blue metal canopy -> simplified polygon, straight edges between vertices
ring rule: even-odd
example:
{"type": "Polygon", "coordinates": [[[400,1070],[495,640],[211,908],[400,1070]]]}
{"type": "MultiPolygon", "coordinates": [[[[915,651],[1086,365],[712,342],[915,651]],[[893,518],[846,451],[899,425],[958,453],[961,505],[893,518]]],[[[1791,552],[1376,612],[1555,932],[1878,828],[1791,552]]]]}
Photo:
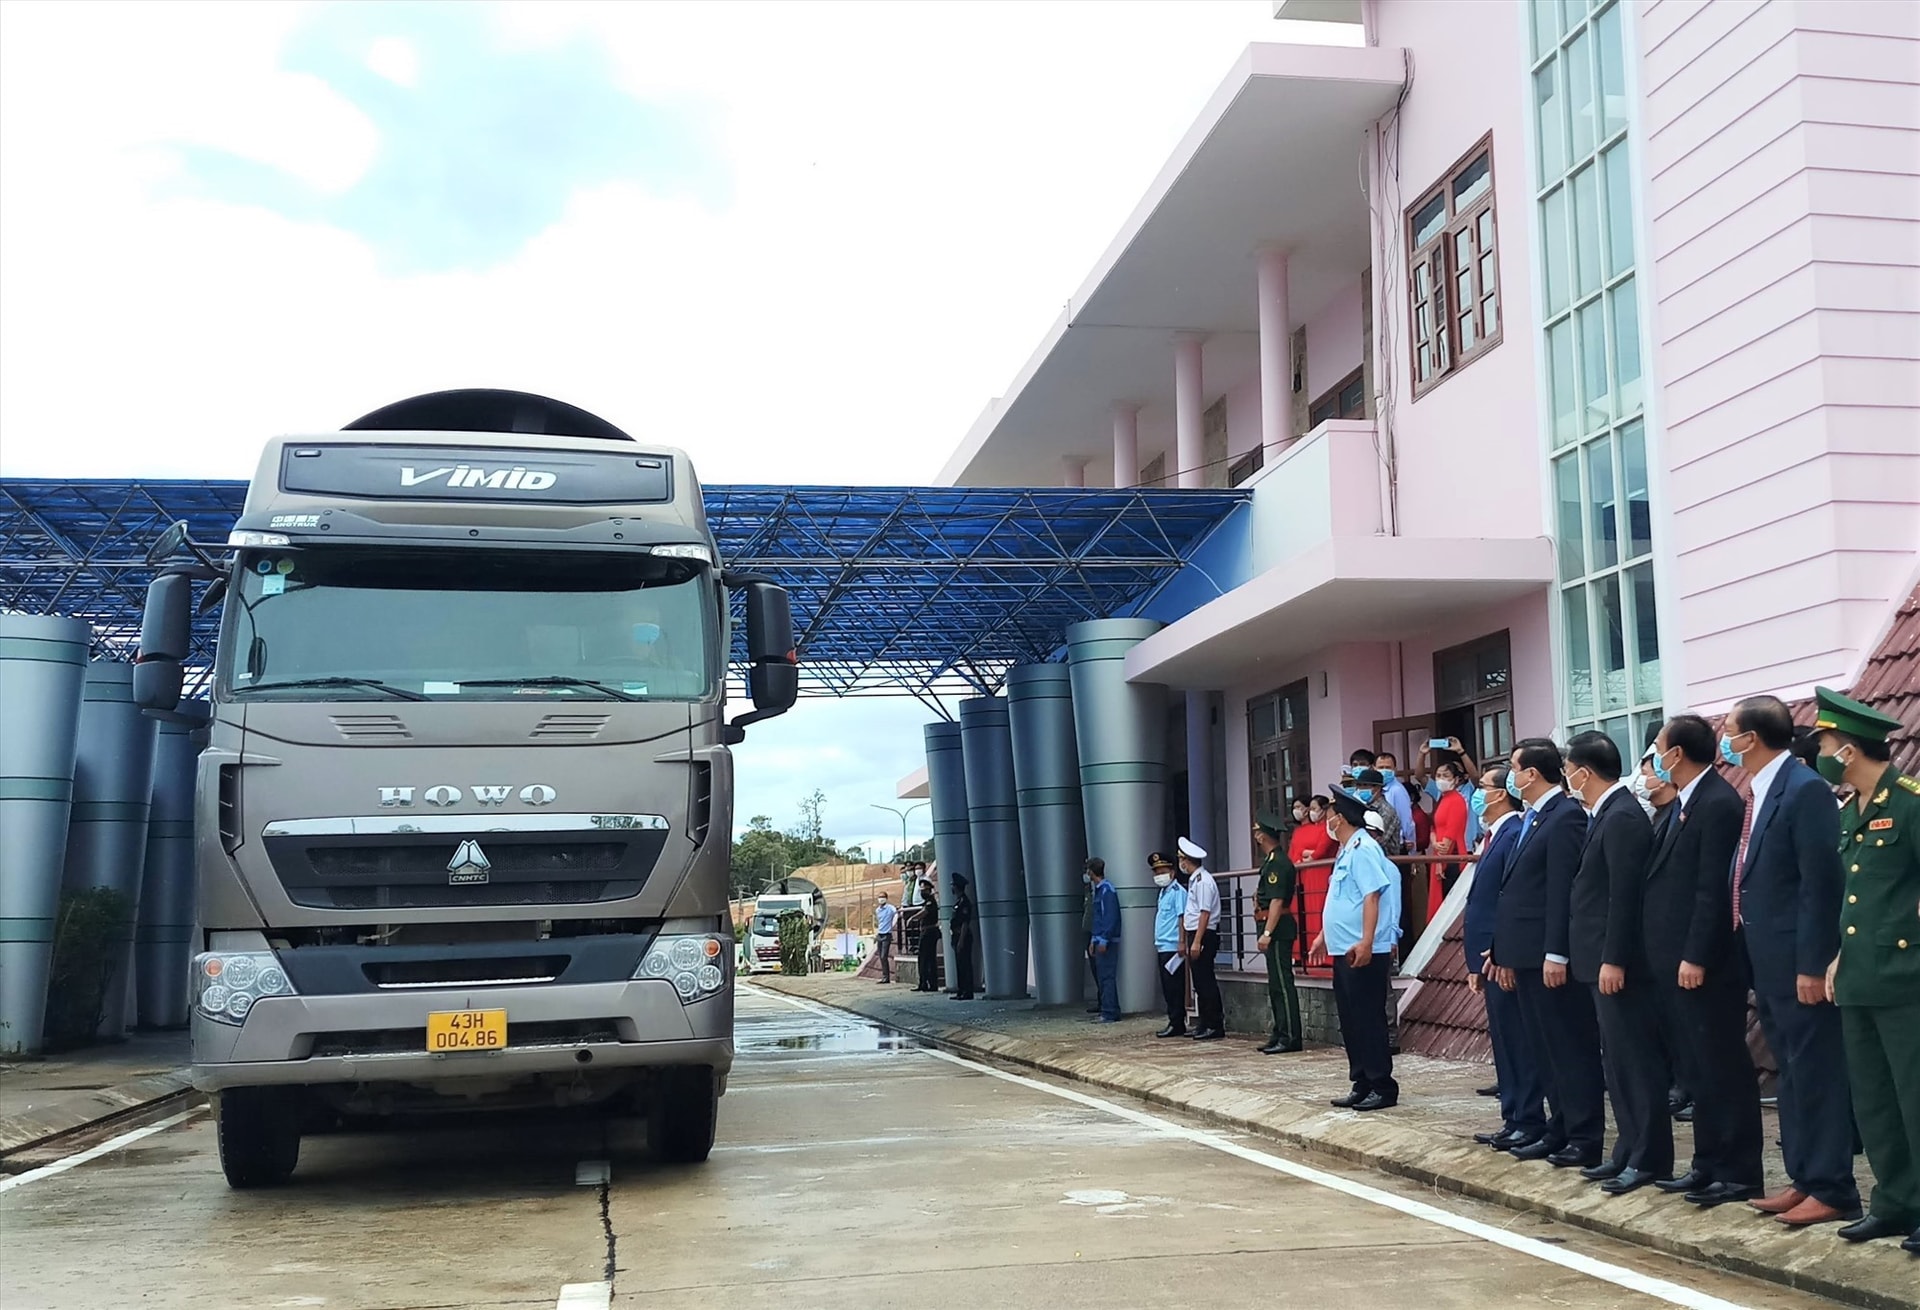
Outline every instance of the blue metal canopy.
{"type": "MultiPolygon", "coordinates": [[[[790,590],[800,642],[804,688],[810,694],[980,695],[997,691],[1009,666],[1054,658],[1074,621],[1140,614],[1250,497],[1242,491],[723,486],[706,488],[706,512],[728,567],[764,574],[790,590]]],[[[99,655],[131,658],[150,570],[145,551],[166,525],[185,519],[196,541],[222,542],[241,509],[247,484],[238,481],[0,480],[0,609],[81,617],[93,625],[99,655]]],[[[198,620],[195,665],[205,678],[218,624],[211,614],[198,620]]]]}

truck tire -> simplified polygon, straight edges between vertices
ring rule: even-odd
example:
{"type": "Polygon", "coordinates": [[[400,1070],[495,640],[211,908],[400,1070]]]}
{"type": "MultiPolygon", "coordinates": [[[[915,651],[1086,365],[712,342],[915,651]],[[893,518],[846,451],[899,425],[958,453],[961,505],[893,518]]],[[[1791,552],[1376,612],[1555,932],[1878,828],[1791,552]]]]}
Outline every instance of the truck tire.
{"type": "Polygon", "coordinates": [[[711,1068],[671,1070],[662,1076],[647,1113],[647,1141],[651,1154],[661,1163],[690,1164],[706,1162],[714,1143],[717,1119],[718,1090],[711,1068]]]}
{"type": "Polygon", "coordinates": [[[290,1178],[298,1161],[301,1133],[300,1106],[295,1092],[278,1088],[236,1088],[218,1093],[215,1107],[219,1156],[229,1187],[243,1190],[282,1184],[290,1178]]]}

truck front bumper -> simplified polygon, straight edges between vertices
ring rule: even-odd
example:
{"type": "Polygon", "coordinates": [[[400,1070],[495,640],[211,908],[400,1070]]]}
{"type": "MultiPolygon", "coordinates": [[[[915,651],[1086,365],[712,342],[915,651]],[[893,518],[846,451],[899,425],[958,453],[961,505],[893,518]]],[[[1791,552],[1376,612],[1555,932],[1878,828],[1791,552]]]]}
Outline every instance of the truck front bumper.
{"type": "Polygon", "coordinates": [[[733,1061],[731,991],[684,1006],[671,983],[656,979],[590,984],[447,989],[326,996],[272,996],[257,1001],[241,1026],[214,1021],[196,1011],[192,1020],[192,1083],[203,1092],[241,1086],[394,1082],[446,1084],[471,1078],[493,1080],[614,1068],[705,1066],[724,1079],[733,1061]],[[436,1053],[426,1050],[426,1027],[430,1013],[474,1009],[507,1011],[507,1047],[485,1052],[436,1053]]]}

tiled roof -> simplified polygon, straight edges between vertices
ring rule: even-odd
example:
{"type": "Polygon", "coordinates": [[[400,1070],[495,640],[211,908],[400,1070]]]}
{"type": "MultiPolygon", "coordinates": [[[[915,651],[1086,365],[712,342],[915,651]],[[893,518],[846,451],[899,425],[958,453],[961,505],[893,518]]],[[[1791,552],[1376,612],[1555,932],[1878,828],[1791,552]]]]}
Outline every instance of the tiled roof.
{"type": "Polygon", "coordinates": [[[1920,586],[1900,606],[1884,640],[1871,657],[1850,695],[1900,720],[1903,729],[1891,739],[1894,762],[1908,775],[1920,774],[1920,586]]]}
{"type": "Polygon", "coordinates": [[[1486,1026],[1484,1000],[1469,989],[1463,947],[1463,913],[1447,929],[1443,944],[1419,975],[1420,989],[1409,998],[1400,1022],[1400,1043],[1403,1050],[1443,1059],[1491,1061],[1491,1048],[1486,1026]]]}

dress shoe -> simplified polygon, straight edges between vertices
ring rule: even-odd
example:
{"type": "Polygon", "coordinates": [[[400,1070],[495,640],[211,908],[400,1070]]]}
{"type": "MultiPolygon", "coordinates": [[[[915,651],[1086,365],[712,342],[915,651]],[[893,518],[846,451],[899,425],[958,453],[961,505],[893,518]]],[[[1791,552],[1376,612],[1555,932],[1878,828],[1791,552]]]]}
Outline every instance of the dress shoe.
{"type": "Polygon", "coordinates": [[[1690,1124],[1694,1122],[1694,1105],[1690,1103],[1673,1114],[1672,1118],[1677,1122],[1690,1124]]]}
{"type": "Polygon", "coordinates": [[[1711,1208],[1723,1204],[1751,1200],[1759,1195],[1760,1189],[1752,1186],[1720,1182],[1715,1182],[1700,1190],[1687,1193],[1683,1199],[1703,1208],[1711,1208]]]}
{"type": "Polygon", "coordinates": [[[1337,1108],[1348,1109],[1354,1107],[1370,1093],[1365,1089],[1355,1089],[1343,1097],[1331,1099],[1329,1104],[1337,1108]]]}
{"type": "Polygon", "coordinates": [[[1593,1182],[1605,1182],[1615,1178],[1627,1171],[1626,1161],[1618,1159],[1611,1159],[1589,1168],[1580,1169],[1580,1177],[1593,1182]]]}
{"type": "Polygon", "coordinates": [[[1688,1193],[1703,1190],[1711,1184],[1712,1178],[1697,1169],[1691,1169],[1686,1173],[1674,1179],[1656,1179],[1654,1184],[1659,1190],[1669,1193],[1688,1193]]]}
{"type": "Polygon", "coordinates": [[[1625,1195],[1651,1183],[1658,1181],[1652,1171],[1626,1167],[1617,1176],[1601,1184],[1601,1190],[1608,1195],[1625,1195]]]}
{"type": "Polygon", "coordinates": [[[1474,1134],[1473,1139],[1476,1143],[1492,1147],[1501,1139],[1509,1136],[1510,1130],[1503,1127],[1502,1129],[1474,1134]]]}
{"type": "Polygon", "coordinates": [[[1497,1151],[1508,1152],[1534,1144],[1540,1140],[1539,1136],[1522,1131],[1512,1131],[1495,1140],[1490,1146],[1497,1151]]]}
{"type": "Polygon", "coordinates": [[[1223,1031],[1215,1029],[1202,1029],[1193,1034],[1192,1039],[1201,1042],[1222,1040],[1225,1035],[1223,1031]]]}
{"type": "Polygon", "coordinates": [[[1517,1146],[1511,1149],[1510,1153],[1515,1159],[1524,1161],[1547,1160],[1565,1148],[1554,1145],[1544,1138],[1540,1138],[1521,1146],[1517,1146]]]}
{"type": "Polygon", "coordinates": [[[1920,1228],[1916,1228],[1908,1238],[1901,1243],[1901,1249],[1920,1257],[1920,1228]]]}
{"type": "Polygon", "coordinates": [[[1390,1108],[1397,1105],[1397,1096],[1390,1098],[1378,1092],[1370,1092],[1366,1097],[1354,1104],[1353,1109],[1358,1112],[1368,1112],[1390,1108]]]}
{"type": "Polygon", "coordinates": [[[1275,1040],[1259,1048],[1259,1054],[1270,1055],[1288,1053],[1297,1053],[1303,1050],[1303,1043],[1297,1040],[1275,1040]]]}
{"type": "Polygon", "coordinates": [[[1485,1097],[1497,1097],[1500,1093],[1500,1087],[1497,1084],[1489,1086],[1483,1087],[1476,1089],[1476,1094],[1485,1097]]]}
{"type": "Polygon", "coordinates": [[[1799,1228],[1841,1220],[1854,1220],[1861,1218],[1861,1208],[1857,1202],[1847,1210],[1831,1206],[1810,1196],[1799,1205],[1777,1216],[1777,1222],[1792,1228],[1799,1228]]]}
{"type": "Polygon", "coordinates": [[[1155,1033],[1155,1038],[1164,1038],[1183,1037],[1187,1035],[1187,1030],[1183,1027],[1168,1025],[1155,1033]]]}
{"type": "Polygon", "coordinates": [[[1549,1164],[1559,1168],[1590,1168],[1600,1166],[1601,1154],[1597,1148],[1583,1149],[1570,1145],[1546,1157],[1549,1164]]]}
{"type": "Polygon", "coordinates": [[[1870,1214],[1839,1229],[1838,1236],[1850,1242],[1864,1242],[1888,1237],[1905,1236],[1907,1230],[1901,1225],[1877,1215],[1870,1214]]]}
{"type": "Polygon", "coordinates": [[[1781,1214],[1795,1208],[1807,1199],[1807,1194],[1790,1185],[1773,1194],[1750,1202],[1753,1208],[1763,1213],[1775,1215],[1781,1214]]]}

